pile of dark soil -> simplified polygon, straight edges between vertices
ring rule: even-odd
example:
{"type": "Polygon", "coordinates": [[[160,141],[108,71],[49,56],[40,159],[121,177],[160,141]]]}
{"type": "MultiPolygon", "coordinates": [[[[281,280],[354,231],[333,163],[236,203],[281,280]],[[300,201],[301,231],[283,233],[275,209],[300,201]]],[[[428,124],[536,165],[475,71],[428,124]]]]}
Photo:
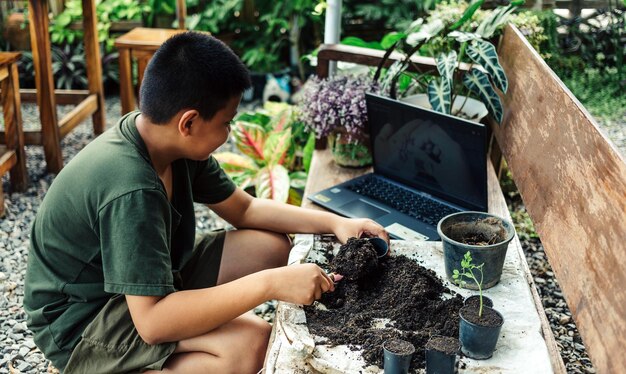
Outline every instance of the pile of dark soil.
{"type": "Polygon", "coordinates": [[[416,348],[411,367],[415,369],[425,367],[424,347],[431,334],[458,337],[459,311],[463,304],[463,300],[460,294],[446,300],[442,296],[451,292],[434,272],[419,265],[415,261],[403,256],[393,257],[386,257],[380,260],[373,271],[370,266],[358,265],[354,269],[366,269],[366,275],[340,273],[339,269],[347,270],[342,266],[347,258],[347,253],[352,253],[350,259],[362,261],[369,264],[371,256],[353,254],[367,244],[363,239],[352,239],[342,247],[336,257],[337,261],[332,260],[328,271],[334,271],[346,277],[336,285],[335,292],[324,294],[320,301],[328,310],[314,306],[305,307],[308,327],[312,334],[326,338],[325,344],[334,345],[347,345],[356,350],[362,350],[366,363],[383,367],[383,355],[382,344],[390,338],[409,340],[416,348]],[[373,327],[377,319],[388,319],[392,321],[381,327],[373,327]]]}

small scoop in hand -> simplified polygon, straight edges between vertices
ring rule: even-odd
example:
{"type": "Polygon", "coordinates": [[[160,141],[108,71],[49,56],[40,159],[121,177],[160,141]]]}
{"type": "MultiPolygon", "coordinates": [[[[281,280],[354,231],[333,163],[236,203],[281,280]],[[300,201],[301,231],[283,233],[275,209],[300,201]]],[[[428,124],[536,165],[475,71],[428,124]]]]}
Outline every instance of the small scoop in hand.
{"type": "Polygon", "coordinates": [[[384,239],[378,237],[375,237],[366,239],[372,244],[376,251],[377,256],[378,258],[382,258],[387,255],[389,248],[388,244],[387,243],[384,239]]]}

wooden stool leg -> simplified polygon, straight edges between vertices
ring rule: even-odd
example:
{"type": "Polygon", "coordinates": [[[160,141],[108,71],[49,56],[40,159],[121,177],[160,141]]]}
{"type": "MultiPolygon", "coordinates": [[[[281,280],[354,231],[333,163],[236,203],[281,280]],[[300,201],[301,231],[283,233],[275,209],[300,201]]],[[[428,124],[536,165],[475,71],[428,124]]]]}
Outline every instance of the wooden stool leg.
{"type": "Polygon", "coordinates": [[[84,46],[87,65],[87,69],[88,87],[90,94],[97,94],[98,108],[92,115],[94,134],[99,135],[104,131],[106,125],[105,118],[105,112],[104,95],[102,79],[102,71],[99,46],[97,32],[97,23],[95,5],[94,0],[82,0],[84,32],[84,46]]]}
{"type": "Polygon", "coordinates": [[[60,142],[60,137],[56,109],[56,102],[51,65],[51,58],[48,21],[48,1],[28,0],[29,14],[29,24],[31,36],[31,43],[37,92],[37,101],[40,113],[40,118],[42,129],[42,138],[48,170],[53,173],[57,173],[62,169],[63,163],[60,142]]]}
{"type": "Polygon", "coordinates": [[[22,128],[21,105],[19,90],[19,77],[16,63],[12,63],[8,68],[8,77],[3,80],[1,85],[3,109],[5,128],[5,139],[7,148],[15,150],[17,158],[17,164],[13,166],[10,172],[11,178],[11,184],[14,190],[23,191],[26,189],[28,182],[28,176],[26,168],[24,145],[24,137],[22,128]]]}
{"type": "Polygon", "coordinates": [[[2,185],[2,183],[0,183],[0,218],[2,218],[6,215],[5,214],[4,195],[2,185]]]}
{"type": "Polygon", "coordinates": [[[121,113],[123,116],[133,110],[135,106],[135,100],[132,83],[131,57],[129,49],[125,48],[119,48],[119,59],[120,81],[120,87],[121,113]]]}

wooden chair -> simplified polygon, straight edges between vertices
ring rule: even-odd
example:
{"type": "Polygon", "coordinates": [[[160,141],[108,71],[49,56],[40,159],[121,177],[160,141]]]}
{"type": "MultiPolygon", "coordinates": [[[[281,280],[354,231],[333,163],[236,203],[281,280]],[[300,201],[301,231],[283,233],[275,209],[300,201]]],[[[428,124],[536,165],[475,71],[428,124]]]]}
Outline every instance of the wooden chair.
{"type": "Polygon", "coordinates": [[[119,52],[120,86],[121,111],[123,115],[135,109],[136,105],[136,97],[135,92],[139,92],[139,87],[142,80],[146,66],[156,51],[168,38],[185,30],[186,7],[185,0],[176,0],[176,4],[178,25],[178,29],[162,29],[136,28],[121,36],[115,40],[115,45],[119,52]],[[132,60],[137,60],[138,81],[137,88],[133,87],[132,74],[132,60]]]}
{"type": "MultiPolygon", "coordinates": [[[[501,126],[488,119],[492,132],[489,175],[489,210],[510,218],[496,175],[504,158],[542,242],[546,253],[596,370],[600,373],[626,372],[626,355],[620,354],[626,345],[626,265],[624,258],[626,244],[626,162],[604,135],[590,115],[515,27],[508,25],[505,30],[498,49],[500,61],[509,79],[509,89],[504,98],[504,118],[501,126]]],[[[377,67],[385,51],[338,45],[323,45],[318,52],[318,75],[327,77],[329,61],[344,61],[377,67]]],[[[312,193],[358,175],[358,170],[337,170],[326,150],[316,150],[311,163],[305,194],[312,193]]],[[[530,272],[525,265],[526,277],[542,323],[542,330],[555,372],[565,374],[565,368],[530,272]]],[[[417,58],[413,61],[423,69],[434,69],[434,61],[417,58]]],[[[509,248],[524,256],[517,236],[509,248]]]]}
{"type": "Polygon", "coordinates": [[[49,30],[48,1],[34,0],[28,0],[32,54],[35,70],[36,90],[22,90],[22,100],[27,101],[36,101],[39,107],[41,127],[41,131],[24,131],[25,144],[43,145],[48,171],[57,173],[63,168],[63,161],[60,140],[85,119],[92,116],[94,134],[98,135],[104,131],[105,125],[104,95],[102,80],[102,72],[99,45],[97,37],[97,24],[95,8],[95,0],[82,0],[84,36],[84,46],[87,70],[88,90],[55,90],[53,79],[49,30]],[[57,117],[56,104],[77,104],[74,109],[59,120],[57,117]]]}
{"type": "MultiPolygon", "coordinates": [[[[17,63],[22,53],[10,52],[0,52],[0,89],[2,108],[4,119],[4,144],[0,144],[0,177],[9,172],[13,189],[20,191],[25,190],[28,182],[28,177],[26,169],[24,146],[24,137],[22,129],[21,106],[21,101],[19,91],[19,79],[17,67],[17,63]]],[[[1,180],[0,183],[0,217],[3,217],[5,212],[4,203],[4,197],[1,180]]]]}

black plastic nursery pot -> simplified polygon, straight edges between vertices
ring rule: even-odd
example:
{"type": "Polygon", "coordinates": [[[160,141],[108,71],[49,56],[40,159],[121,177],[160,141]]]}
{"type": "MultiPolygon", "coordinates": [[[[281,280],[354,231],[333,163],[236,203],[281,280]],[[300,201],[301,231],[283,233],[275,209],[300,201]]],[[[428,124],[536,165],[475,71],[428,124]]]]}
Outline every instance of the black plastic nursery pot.
{"type": "Polygon", "coordinates": [[[415,351],[413,344],[407,341],[399,339],[391,339],[383,342],[384,358],[384,374],[404,374],[408,373],[412,357],[415,351]]]}
{"type": "Polygon", "coordinates": [[[435,335],[430,338],[425,347],[426,365],[426,374],[453,374],[456,370],[456,361],[460,346],[459,339],[450,337],[438,335],[435,335]]]}
{"type": "Polygon", "coordinates": [[[483,313],[481,318],[478,317],[478,308],[474,305],[467,305],[459,310],[460,319],[459,338],[461,342],[461,350],[464,355],[474,359],[488,359],[492,356],[496,346],[504,320],[503,316],[494,309],[487,307],[483,307],[483,313]]]}
{"type": "MultiPolygon", "coordinates": [[[[480,295],[474,295],[467,297],[464,301],[464,305],[475,305],[475,306],[479,307],[480,303],[480,295]]],[[[492,307],[493,307],[493,302],[490,298],[483,295],[482,297],[483,301],[483,306],[492,307]]]]}
{"type": "MultiPolygon", "coordinates": [[[[444,261],[447,278],[453,283],[452,273],[454,269],[461,269],[460,264],[466,252],[470,251],[474,264],[479,265],[484,263],[482,288],[487,289],[499,283],[508,246],[516,233],[512,223],[498,216],[489,213],[469,211],[454,213],[443,218],[438,222],[437,230],[442,240],[444,253],[444,261]]],[[[468,282],[464,287],[475,290],[479,289],[474,282],[468,282]]]]}

